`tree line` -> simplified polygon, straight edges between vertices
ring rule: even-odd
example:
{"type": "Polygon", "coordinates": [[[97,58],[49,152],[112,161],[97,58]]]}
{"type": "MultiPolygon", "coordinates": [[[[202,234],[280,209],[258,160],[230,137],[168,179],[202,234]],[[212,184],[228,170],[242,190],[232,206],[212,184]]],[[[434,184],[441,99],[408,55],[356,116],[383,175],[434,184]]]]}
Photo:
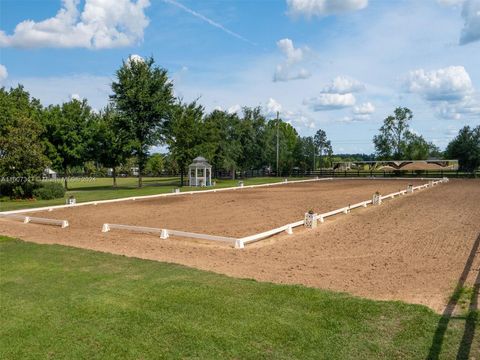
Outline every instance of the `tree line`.
{"type": "MultiPolygon", "coordinates": [[[[111,168],[114,187],[119,170],[129,166],[138,167],[138,186],[142,187],[142,177],[145,173],[158,174],[161,167],[171,173],[180,174],[182,186],[189,163],[197,156],[201,155],[208,159],[214,170],[225,170],[234,175],[238,171],[266,169],[273,172],[288,174],[295,170],[302,172],[330,166],[334,158],[331,143],[324,130],[319,129],[314,136],[300,136],[292,125],[280,118],[268,118],[259,107],[254,108],[244,107],[240,114],[217,110],[207,113],[199,101],[185,102],[174,95],[173,83],[169,78],[166,70],[155,65],[153,58],[141,59],[126,59],[116,73],[116,79],[111,85],[112,93],[107,106],[99,111],[93,111],[86,100],[73,100],[60,104],[44,107],[20,85],[10,89],[0,88],[0,176],[9,179],[10,189],[14,196],[27,196],[35,181],[48,166],[59,171],[65,176],[64,185],[68,189],[67,176],[77,168],[111,168]],[[167,155],[150,154],[151,147],[164,144],[168,149],[167,155]]],[[[409,130],[408,121],[414,116],[408,108],[397,108],[393,116],[386,118],[379,134],[373,139],[378,159],[425,159],[432,156],[442,156],[438,148],[409,130]]],[[[468,167],[478,166],[478,151],[472,155],[471,147],[478,147],[480,127],[473,129],[467,127],[461,130],[458,141],[462,144],[447,147],[448,156],[455,158],[464,151],[469,153],[468,167]]],[[[359,160],[369,156],[356,155],[350,160],[359,160]]]]}

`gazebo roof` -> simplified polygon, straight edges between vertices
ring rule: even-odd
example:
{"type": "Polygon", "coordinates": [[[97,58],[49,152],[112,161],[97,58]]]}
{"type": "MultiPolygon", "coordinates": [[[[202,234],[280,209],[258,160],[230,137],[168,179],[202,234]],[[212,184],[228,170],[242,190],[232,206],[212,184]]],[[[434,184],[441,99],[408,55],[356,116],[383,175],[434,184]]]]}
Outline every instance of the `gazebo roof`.
{"type": "Polygon", "coordinates": [[[189,165],[189,167],[211,167],[211,166],[205,158],[201,156],[197,156],[193,161],[192,164],[189,165]]]}

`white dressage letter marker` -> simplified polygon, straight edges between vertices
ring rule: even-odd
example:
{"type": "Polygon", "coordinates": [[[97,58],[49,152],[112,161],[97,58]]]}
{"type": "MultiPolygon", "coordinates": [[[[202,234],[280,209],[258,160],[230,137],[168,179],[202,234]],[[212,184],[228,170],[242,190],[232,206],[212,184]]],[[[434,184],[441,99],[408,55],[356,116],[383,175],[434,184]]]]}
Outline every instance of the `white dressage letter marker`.
{"type": "Polygon", "coordinates": [[[317,215],[318,214],[306,212],[304,218],[304,225],[307,229],[308,228],[312,229],[317,227],[317,215]]]}

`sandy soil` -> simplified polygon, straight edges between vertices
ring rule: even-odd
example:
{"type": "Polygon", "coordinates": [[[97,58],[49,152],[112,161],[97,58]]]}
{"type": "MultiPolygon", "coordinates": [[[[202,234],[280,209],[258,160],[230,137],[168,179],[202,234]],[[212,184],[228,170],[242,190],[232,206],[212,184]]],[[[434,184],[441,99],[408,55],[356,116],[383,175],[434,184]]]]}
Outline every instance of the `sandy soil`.
{"type": "MultiPolygon", "coordinates": [[[[233,276],[280,283],[298,284],[341,291],[376,299],[400,300],[427,305],[437,311],[442,311],[466,264],[472,248],[480,233],[480,180],[456,180],[417,193],[386,201],[381,206],[354,210],[350,214],[333,217],[315,230],[294,229],[294,235],[280,235],[248,246],[243,250],[175,238],[161,240],[155,236],[116,231],[100,233],[103,222],[161,227],[221,235],[238,236],[248,235],[301,219],[306,209],[313,208],[320,213],[367,199],[377,190],[384,194],[406,188],[409,180],[337,180],[314,183],[281,185],[269,188],[248,189],[210,194],[200,194],[58,210],[36,214],[40,216],[69,220],[71,228],[63,229],[42,225],[24,224],[4,219],[0,221],[0,233],[40,243],[55,243],[137,257],[178,263],[233,276]]],[[[480,253],[474,258],[466,284],[473,284],[474,276],[480,269],[480,253]]]]}

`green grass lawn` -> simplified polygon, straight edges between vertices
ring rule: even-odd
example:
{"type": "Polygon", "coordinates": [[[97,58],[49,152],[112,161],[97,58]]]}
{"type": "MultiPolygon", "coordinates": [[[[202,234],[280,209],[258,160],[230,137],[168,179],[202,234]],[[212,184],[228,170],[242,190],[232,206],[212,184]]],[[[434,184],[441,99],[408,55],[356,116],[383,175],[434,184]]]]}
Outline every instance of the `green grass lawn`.
{"type": "MultiPolygon", "coordinates": [[[[425,307],[396,302],[378,302],[354,297],[344,294],[296,286],[287,286],[237,279],[170,264],[124,257],[55,245],[39,245],[0,237],[0,359],[182,359],[186,358],[203,359],[427,359],[440,317],[425,307]]],[[[455,359],[463,332],[463,322],[451,322],[445,334],[435,344],[441,346],[440,359],[455,359]]]]}
{"type": "MultiPolygon", "coordinates": [[[[174,188],[179,186],[180,183],[179,178],[173,177],[168,178],[144,178],[144,187],[140,189],[137,188],[137,178],[118,178],[118,188],[113,188],[111,178],[98,178],[73,181],[69,182],[69,190],[66,195],[65,199],[44,200],[12,200],[5,198],[0,198],[0,211],[5,211],[64,204],[67,197],[71,195],[75,196],[78,202],[84,202],[98,200],[103,200],[135,196],[149,195],[172,192],[174,188]]],[[[278,178],[264,177],[244,180],[244,185],[251,185],[283,181],[284,178],[278,178]]],[[[239,180],[216,180],[216,188],[237,186],[239,180]]],[[[212,188],[184,187],[180,191],[201,190],[210,189],[212,188]]],[[[298,180],[302,178],[292,178],[292,180],[298,180]]]]}

